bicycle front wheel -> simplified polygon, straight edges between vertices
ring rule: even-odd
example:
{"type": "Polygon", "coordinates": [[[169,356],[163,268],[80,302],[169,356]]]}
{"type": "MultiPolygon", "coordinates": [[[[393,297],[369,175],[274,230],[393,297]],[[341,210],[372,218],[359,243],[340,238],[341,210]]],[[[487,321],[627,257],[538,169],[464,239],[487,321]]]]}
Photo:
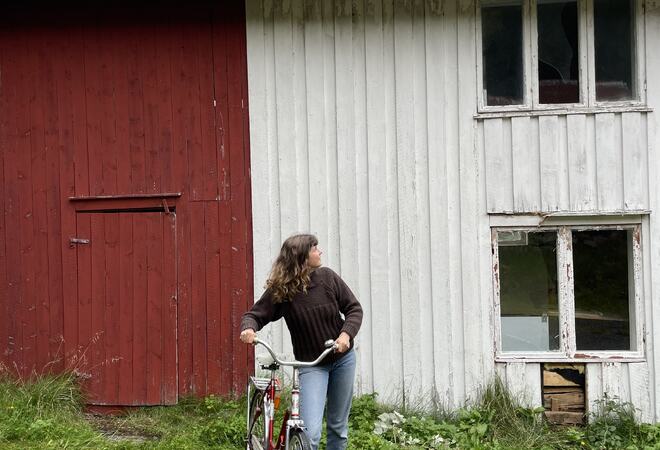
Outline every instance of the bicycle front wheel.
{"type": "Polygon", "coordinates": [[[253,396],[250,403],[250,410],[251,414],[248,431],[247,441],[249,450],[264,450],[266,447],[265,443],[267,438],[265,427],[265,420],[263,412],[264,392],[262,391],[257,391],[253,396]]]}
{"type": "Polygon", "coordinates": [[[310,441],[308,437],[302,429],[291,429],[289,436],[289,450],[312,450],[312,446],[310,441]]]}

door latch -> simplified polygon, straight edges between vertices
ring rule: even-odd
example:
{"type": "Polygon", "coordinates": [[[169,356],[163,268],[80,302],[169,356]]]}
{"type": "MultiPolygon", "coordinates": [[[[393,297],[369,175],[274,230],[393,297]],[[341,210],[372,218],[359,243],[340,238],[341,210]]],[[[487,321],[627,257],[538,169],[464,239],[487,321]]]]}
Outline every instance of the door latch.
{"type": "Polygon", "coordinates": [[[80,244],[89,244],[90,242],[90,240],[89,239],[77,238],[70,238],[70,248],[73,248],[75,245],[80,244]]]}

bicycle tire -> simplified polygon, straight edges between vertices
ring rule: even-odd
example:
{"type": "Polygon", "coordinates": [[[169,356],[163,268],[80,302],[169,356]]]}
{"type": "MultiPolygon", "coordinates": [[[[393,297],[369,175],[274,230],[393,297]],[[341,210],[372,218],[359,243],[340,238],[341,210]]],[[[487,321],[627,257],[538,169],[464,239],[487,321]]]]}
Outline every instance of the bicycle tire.
{"type": "Polygon", "coordinates": [[[247,442],[249,450],[264,450],[265,424],[263,410],[263,405],[264,391],[257,391],[252,397],[250,404],[250,415],[251,415],[248,429],[247,442]]]}
{"type": "Polygon", "coordinates": [[[301,429],[291,429],[289,436],[289,450],[312,450],[312,445],[310,440],[306,433],[301,429]]]}

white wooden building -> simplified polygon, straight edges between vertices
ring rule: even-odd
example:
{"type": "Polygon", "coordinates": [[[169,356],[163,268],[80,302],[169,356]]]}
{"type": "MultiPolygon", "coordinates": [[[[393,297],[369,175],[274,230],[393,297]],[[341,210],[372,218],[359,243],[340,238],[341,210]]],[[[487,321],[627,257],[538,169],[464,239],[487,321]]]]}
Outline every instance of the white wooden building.
{"type": "MultiPolygon", "coordinates": [[[[542,362],[578,362],[586,364],[586,396],[590,404],[606,393],[634,403],[644,421],[660,421],[660,334],[654,330],[660,323],[660,167],[660,0],[562,0],[247,0],[247,33],[253,214],[255,294],[259,295],[272,261],[283,239],[296,231],[311,231],[319,236],[326,265],[338,271],[358,295],[366,314],[357,344],[359,392],[379,392],[382,399],[416,403],[432,401],[454,408],[474,397],[479,387],[498,373],[512,390],[524,393],[532,405],[542,404],[542,362]],[[617,244],[622,249],[618,259],[611,255],[617,244]]],[[[278,325],[267,330],[268,337],[285,352],[290,342],[285,327],[278,325]]]]}

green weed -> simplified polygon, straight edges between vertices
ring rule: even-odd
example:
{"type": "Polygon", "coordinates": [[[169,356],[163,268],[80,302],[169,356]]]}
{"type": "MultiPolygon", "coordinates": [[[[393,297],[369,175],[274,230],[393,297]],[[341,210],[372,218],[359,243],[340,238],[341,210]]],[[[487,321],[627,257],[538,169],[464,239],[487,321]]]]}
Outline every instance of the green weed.
{"type": "MultiPolygon", "coordinates": [[[[90,416],[83,413],[83,400],[74,375],[42,376],[24,380],[13,378],[0,369],[0,448],[9,450],[38,449],[163,450],[238,450],[244,448],[246,398],[228,399],[211,396],[202,399],[184,398],[175,406],[138,408],[121,417],[90,416]]],[[[660,425],[637,423],[633,405],[608,397],[598,402],[587,426],[575,428],[551,427],[543,420],[542,409],[528,409],[507,391],[500,381],[496,380],[485,387],[474,401],[453,413],[443,409],[432,411],[405,409],[378,403],[376,393],[354,398],[350,419],[349,450],[423,450],[456,449],[496,450],[513,449],[562,450],[574,449],[597,450],[619,449],[660,450],[660,425]]],[[[287,403],[288,394],[284,393],[283,403],[287,403]]],[[[283,411],[277,413],[279,425],[283,411]]],[[[325,446],[325,435],[321,447],[325,446]]]]}

